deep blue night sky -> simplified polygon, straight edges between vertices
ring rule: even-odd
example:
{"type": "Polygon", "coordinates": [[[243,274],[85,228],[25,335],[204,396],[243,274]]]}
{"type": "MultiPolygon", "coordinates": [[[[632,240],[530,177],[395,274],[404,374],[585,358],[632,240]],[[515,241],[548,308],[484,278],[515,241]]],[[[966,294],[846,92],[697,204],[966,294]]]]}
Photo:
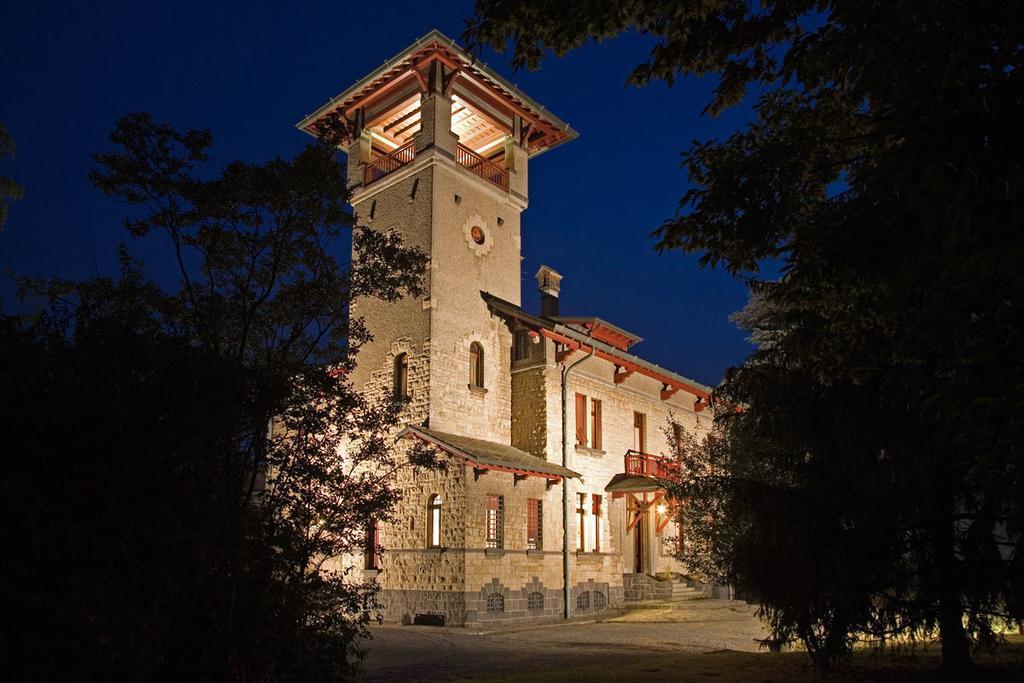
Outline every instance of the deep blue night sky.
{"type": "MultiPolygon", "coordinates": [[[[308,139],[293,127],[297,121],[434,27],[458,40],[473,2],[391,2],[381,4],[317,2],[262,7],[253,2],[153,3],[69,3],[42,8],[40,3],[13,3],[4,9],[0,50],[0,117],[17,143],[18,157],[1,168],[27,188],[26,198],[13,206],[10,221],[0,237],[0,268],[24,274],[79,278],[116,272],[116,246],[127,237],[120,225],[125,207],[93,190],[86,179],[90,153],[108,148],[106,134],[122,114],[144,110],[179,127],[208,127],[215,135],[214,158],[219,165],[235,158],[255,161],[296,152],[308,139]]],[[[703,382],[716,385],[725,368],[742,360],[751,348],[727,317],[747,300],[744,286],[722,272],[699,269],[691,255],[656,255],[650,232],[674,213],[687,184],[678,159],[691,140],[727,136],[750,116],[742,107],[714,119],[700,115],[714,81],[685,79],[670,89],[660,83],[640,90],[624,85],[630,69],[644,59],[651,42],[639,36],[628,36],[546,62],[541,71],[513,73],[502,55],[485,54],[485,61],[580,132],[580,138],[537,158],[530,167],[530,205],[523,220],[523,290],[525,307],[535,310],[537,294],[532,277],[541,262],[563,272],[562,310],[564,314],[598,315],[646,338],[634,350],[644,357],[703,382]]],[[[148,243],[131,247],[159,275],[161,252],[148,243]]],[[[16,308],[13,283],[5,277],[0,292],[6,310],[16,308]]]]}

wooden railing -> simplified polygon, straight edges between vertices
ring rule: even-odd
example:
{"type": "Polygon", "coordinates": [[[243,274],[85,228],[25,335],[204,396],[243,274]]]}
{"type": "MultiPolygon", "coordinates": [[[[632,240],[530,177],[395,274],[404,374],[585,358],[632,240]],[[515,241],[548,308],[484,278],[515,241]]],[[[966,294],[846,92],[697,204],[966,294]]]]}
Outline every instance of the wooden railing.
{"type": "Polygon", "coordinates": [[[639,452],[630,449],[625,456],[625,471],[627,475],[670,479],[678,477],[680,471],[679,464],[667,458],[639,452]]]}
{"type": "Polygon", "coordinates": [[[363,186],[366,186],[386,176],[413,161],[415,154],[415,141],[411,140],[402,146],[364,166],[363,186]]]}
{"type": "Polygon", "coordinates": [[[477,175],[506,191],[509,189],[509,177],[507,169],[484,158],[463,145],[457,144],[456,159],[458,163],[477,175]]]}

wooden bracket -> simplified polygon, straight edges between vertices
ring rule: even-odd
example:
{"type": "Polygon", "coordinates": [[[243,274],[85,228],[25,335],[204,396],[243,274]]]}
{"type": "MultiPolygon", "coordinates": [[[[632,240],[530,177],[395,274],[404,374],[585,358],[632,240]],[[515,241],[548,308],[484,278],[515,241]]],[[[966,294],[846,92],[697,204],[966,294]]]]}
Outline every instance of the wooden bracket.
{"type": "Polygon", "coordinates": [[[562,363],[566,361],[576,350],[575,348],[563,347],[562,349],[556,350],[556,363],[562,363]]]}
{"type": "Polygon", "coordinates": [[[517,487],[519,483],[527,478],[527,474],[519,474],[513,473],[513,480],[514,478],[513,485],[517,487]]]}
{"type": "Polygon", "coordinates": [[[488,468],[482,468],[474,467],[473,469],[474,477],[474,481],[478,481],[480,477],[484,475],[488,472],[488,468]]]}
{"type": "Polygon", "coordinates": [[[673,518],[673,513],[674,511],[671,506],[668,506],[669,509],[663,514],[661,513],[657,513],[656,529],[656,533],[661,533],[673,518]]]}
{"type": "Polygon", "coordinates": [[[428,92],[429,88],[428,84],[424,76],[418,67],[413,67],[412,72],[417,80],[421,94],[428,92]]]}
{"type": "Polygon", "coordinates": [[[546,490],[550,490],[554,486],[561,482],[561,478],[548,478],[546,481],[546,490]]]}
{"type": "Polygon", "coordinates": [[[450,97],[454,85],[457,78],[461,73],[462,69],[458,68],[453,71],[445,80],[444,83],[443,93],[445,97],[450,97]]]}
{"type": "MultiPolygon", "coordinates": [[[[658,492],[651,501],[647,502],[646,500],[642,501],[636,498],[634,493],[633,498],[636,509],[627,526],[626,531],[632,530],[655,504],[661,500],[663,496],[663,492],[658,492]]],[[[647,495],[645,492],[644,496],[645,500],[647,495]]]]}
{"type": "Polygon", "coordinates": [[[698,413],[703,411],[707,407],[708,403],[702,397],[698,397],[694,403],[694,411],[698,413]]]}
{"type": "Polygon", "coordinates": [[[632,370],[628,370],[624,369],[620,366],[616,365],[615,370],[613,377],[615,384],[620,384],[627,380],[635,372],[632,370]]]}
{"type": "Polygon", "coordinates": [[[673,395],[679,391],[679,386],[670,386],[664,383],[661,391],[660,396],[663,401],[670,399],[673,395]]]}

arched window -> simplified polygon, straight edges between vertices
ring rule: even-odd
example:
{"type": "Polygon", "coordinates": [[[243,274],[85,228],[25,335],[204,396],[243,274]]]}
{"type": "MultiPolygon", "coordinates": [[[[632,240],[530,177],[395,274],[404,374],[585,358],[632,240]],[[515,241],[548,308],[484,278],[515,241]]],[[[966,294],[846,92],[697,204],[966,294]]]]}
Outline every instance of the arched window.
{"type": "Polygon", "coordinates": [[[393,398],[397,401],[405,401],[408,397],[408,353],[401,353],[395,357],[394,361],[393,384],[393,398]]]}
{"type": "Polygon", "coordinates": [[[584,591],[578,595],[576,605],[578,610],[590,610],[590,591],[584,591]]]}
{"type": "Polygon", "coordinates": [[[428,529],[428,538],[427,536],[428,547],[440,547],[441,543],[441,511],[442,499],[439,494],[432,494],[428,500],[428,521],[427,525],[428,529]]]}
{"type": "Polygon", "coordinates": [[[543,593],[535,591],[528,594],[527,605],[528,610],[543,610],[545,601],[543,593]]]}
{"type": "Polygon", "coordinates": [[[593,591],[593,606],[595,610],[602,610],[606,609],[607,605],[607,599],[604,593],[600,591],[593,591]]]}
{"type": "Polygon", "coordinates": [[[470,360],[470,387],[484,388],[484,352],[482,346],[477,342],[473,342],[470,346],[469,352],[470,360]]]}

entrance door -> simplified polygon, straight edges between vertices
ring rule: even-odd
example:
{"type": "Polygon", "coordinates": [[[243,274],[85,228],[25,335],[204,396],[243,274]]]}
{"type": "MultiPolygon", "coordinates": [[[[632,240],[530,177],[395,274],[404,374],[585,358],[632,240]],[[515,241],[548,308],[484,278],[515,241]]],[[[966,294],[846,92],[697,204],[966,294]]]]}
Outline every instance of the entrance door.
{"type": "Polygon", "coordinates": [[[646,552],[645,543],[645,531],[647,514],[645,512],[640,518],[634,528],[634,571],[639,574],[645,572],[645,564],[644,560],[646,552]]]}

